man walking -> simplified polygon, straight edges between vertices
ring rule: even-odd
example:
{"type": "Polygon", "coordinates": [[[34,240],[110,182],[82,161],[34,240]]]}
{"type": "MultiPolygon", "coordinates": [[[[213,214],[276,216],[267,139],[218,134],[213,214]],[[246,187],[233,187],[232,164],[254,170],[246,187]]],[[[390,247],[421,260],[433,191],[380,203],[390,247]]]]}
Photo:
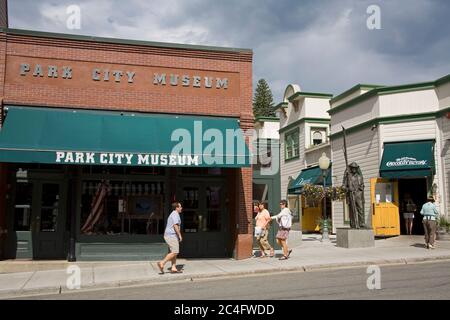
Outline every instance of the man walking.
{"type": "Polygon", "coordinates": [[[176,266],[176,259],[179,252],[179,244],[182,240],[180,228],[181,223],[180,214],[182,212],[182,208],[181,203],[175,201],[172,205],[172,213],[169,215],[164,235],[164,239],[167,244],[169,248],[169,252],[166,256],[162,261],[158,262],[158,266],[160,270],[161,274],[164,274],[164,267],[167,262],[171,261],[172,264],[171,269],[171,273],[180,273],[183,271],[179,271],[176,266]]]}
{"type": "Polygon", "coordinates": [[[427,202],[423,206],[420,213],[423,215],[423,221],[425,237],[425,241],[427,249],[434,249],[435,245],[435,237],[437,225],[437,218],[439,214],[437,209],[434,203],[434,197],[428,197],[427,202]]]}

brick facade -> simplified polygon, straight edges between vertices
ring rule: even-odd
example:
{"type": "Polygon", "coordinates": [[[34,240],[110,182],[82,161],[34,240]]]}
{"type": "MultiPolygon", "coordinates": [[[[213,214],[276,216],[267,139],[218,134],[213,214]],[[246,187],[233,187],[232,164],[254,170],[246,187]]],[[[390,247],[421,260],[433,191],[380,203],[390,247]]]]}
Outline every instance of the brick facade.
{"type": "MultiPolygon", "coordinates": [[[[0,96],[3,100],[3,105],[21,105],[146,112],[235,117],[240,119],[242,129],[253,128],[252,97],[252,50],[247,50],[176,45],[52,34],[9,29],[6,33],[0,33],[0,96]],[[228,89],[183,87],[182,85],[172,86],[168,82],[164,87],[153,84],[152,70],[160,70],[167,73],[175,72],[205,76],[210,74],[214,77],[228,77],[230,81],[228,89]],[[119,83],[114,81],[113,77],[108,81],[93,81],[91,74],[93,68],[130,71],[136,71],[135,83],[127,83],[125,75],[119,83]],[[47,68],[50,63],[61,67],[69,64],[73,70],[72,79],[54,78],[47,77],[47,68]],[[35,64],[42,64],[44,76],[32,76],[35,64]],[[25,75],[20,74],[20,63],[30,64],[30,71],[25,75]]],[[[252,255],[252,169],[246,168],[230,170],[230,179],[235,179],[235,199],[231,200],[236,211],[238,229],[235,233],[236,224],[231,224],[230,234],[236,233],[234,246],[237,258],[246,258],[252,255]]],[[[230,212],[230,218],[236,213],[230,212]]]]}

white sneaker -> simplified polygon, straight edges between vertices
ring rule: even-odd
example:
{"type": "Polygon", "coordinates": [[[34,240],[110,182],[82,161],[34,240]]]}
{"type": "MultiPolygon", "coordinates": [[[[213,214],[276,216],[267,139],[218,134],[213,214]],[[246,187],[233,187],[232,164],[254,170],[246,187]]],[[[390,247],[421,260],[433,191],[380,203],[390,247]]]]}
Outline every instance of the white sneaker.
{"type": "Polygon", "coordinates": [[[431,249],[435,249],[435,247],[434,246],[430,244],[429,247],[431,249]]]}

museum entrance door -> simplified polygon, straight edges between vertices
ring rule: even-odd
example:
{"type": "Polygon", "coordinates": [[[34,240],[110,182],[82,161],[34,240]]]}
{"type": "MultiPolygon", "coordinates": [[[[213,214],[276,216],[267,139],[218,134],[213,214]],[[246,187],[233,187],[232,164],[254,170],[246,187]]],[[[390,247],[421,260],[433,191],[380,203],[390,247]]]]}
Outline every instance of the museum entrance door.
{"type": "Polygon", "coordinates": [[[183,241],[180,247],[180,256],[200,258],[209,257],[227,257],[226,237],[228,228],[225,209],[226,190],[225,185],[221,182],[183,182],[178,189],[178,194],[177,198],[181,200],[183,211],[181,215],[181,229],[183,237],[183,241]]]}

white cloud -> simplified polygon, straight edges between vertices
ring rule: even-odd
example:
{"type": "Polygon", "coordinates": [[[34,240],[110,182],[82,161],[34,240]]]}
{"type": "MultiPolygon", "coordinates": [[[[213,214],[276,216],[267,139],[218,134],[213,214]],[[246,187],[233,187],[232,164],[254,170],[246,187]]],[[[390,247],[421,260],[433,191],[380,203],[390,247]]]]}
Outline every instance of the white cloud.
{"type": "Polygon", "coordinates": [[[390,2],[380,2],[383,29],[370,31],[366,28],[367,6],[373,4],[372,0],[344,0],[340,1],[304,0],[269,1],[265,0],[231,0],[224,2],[201,0],[131,0],[127,1],[99,0],[94,1],[84,0],[16,0],[9,3],[11,27],[58,32],[74,32],[90,35],[168,42],[252,48],[254,52],[254,84],[260,78],[265,78],[271,86],[276,102],[280,100],[286,86],[290,83],[299,83],[305,91],[317,91],[338,93],[358,83],[370,83],[391,84],[431,80],[450,72],[450,61],[448,57],[450,41],[442,31],[449,25],[450,8],[447,1],[414,0],[390,2]],[[82,11],[82,29],[78,31],[67,30],[65,8],[71,4],[79,4],[82,11]]]}

